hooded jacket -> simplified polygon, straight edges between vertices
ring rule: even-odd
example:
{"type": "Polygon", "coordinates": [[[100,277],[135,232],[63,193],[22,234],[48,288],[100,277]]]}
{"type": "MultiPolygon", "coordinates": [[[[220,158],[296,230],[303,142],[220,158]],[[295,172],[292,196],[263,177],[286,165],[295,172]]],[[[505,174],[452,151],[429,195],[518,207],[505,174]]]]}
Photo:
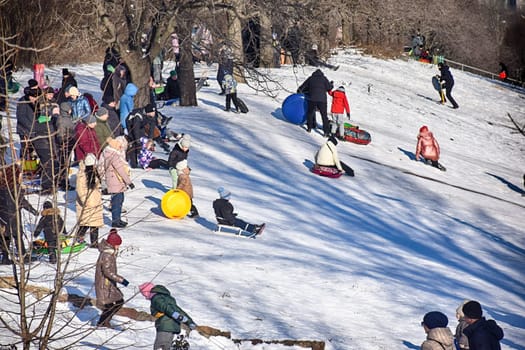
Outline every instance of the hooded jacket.
{"type": "Polygon", "coordinates": [[[499,350],[501,349],[499,341],[504,337],[503,331],[494,320],[486,320],[483,316],[482,318],[465,328],[463,332],[467,337],[469,341],[469,350],[499,350]]]}
{"type": "Polygon", "coordinates": [[[416,155],[415,153],[416,160],[419,160],[420,155],[421,156],[426,159],[436,161],[438,161],[440,157],[440,149],[439,145],[437,141],[433,136],[432,132],[427,130],[419,133],[418,137],[418,141],[416,149],[416,155]]]}
{"type": "Polygon", "coordinates": [[[315,156],[315,161],[317,165],[331,167],[336,167],[339,171],[343,171],[342,167],[338,158],[338,154],[336,146],[332,141],[328,141],[322,145],[315,156]]]}
{"type": "Polygon", "coordinates": [[[338,89],[327,92],[332,96],[332,98],[331,113],[340,114],[344,114],[345,112],[349,114],[350,112],[350,107],[344,90],[340,90],[338,87],[338,89]]]}
{"type": "Polygon", "coordinates": [[[164,286],[160,285],[157,285],[151,289],[151,294],[152,294],[150,310],[152,315],[156,318],[155,325],[157,331],[174,333],[176,334],[180,333],[181,327],[181,322],[173,318],[174,311],[188,319],[185,323],[188,325],[195,324],[188,314],[177,305],[176,300],[164,286]]]}
{"type": "Polygon", "coordinates": [[[117,286],[116,284],[123,282],[124,278],[117,274],[116,255],[116,249],[108,243],[104,238],[98,245],[98,248],[100,253],[96,264],[95,281],[96,301],[97,307],[102,308],[106,305],[123,299],[123,294],[117,286]]]}
{"type": "Polygon", "coordinates": [[[315,70],[311,76],[298,88],[298,92],[307,95],[307,100],[318,102],[327,102],[327,92],[333,89],[333,84],[330,82],[328,80],[320,69],[315,70]]]}
{"type": "Polygon", "coordinates": [[[427,339],[423,342],[421,346],[421,350],[455,350],[454,337],[451,331],[448,327],[430,329],[427,335],[427,339]]]}
{"type": "Polygon", "coordinates": [[[126,118],[129,114],[134,108],[134,97],[138,91],[138,87],[132,83],[127,84],[123,94],[120,99],[120,121],[123,128],[126,128],[126,118]]]}

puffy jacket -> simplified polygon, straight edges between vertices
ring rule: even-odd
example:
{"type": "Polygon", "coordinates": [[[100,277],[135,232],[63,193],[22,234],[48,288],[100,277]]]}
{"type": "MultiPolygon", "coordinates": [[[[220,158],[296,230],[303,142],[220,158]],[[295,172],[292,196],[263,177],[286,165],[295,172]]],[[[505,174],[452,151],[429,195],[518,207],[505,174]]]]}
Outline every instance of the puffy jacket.
{"type": "Polygon", "coordinates": [[[468,338],[470,350],[499,350],[501,349],[499,341],[504,337],[503,331],[494,320],[486,320],[483,316],[482,318],[465,328],[463,332],[468,338]]]}
{"type": "Polygon", "coordinates": [[[234,213],[234,208],[232,204],[227,200],[222,198],[218,198],[213,202],[213,206],[216,217],[220,217],[222,222],[228,225],[233,226],[235,222],[236,215],[234,213]]]}
{"type": "Polygon", "coordinates": [[[226,94],[231,94],[236,92],[237,83],[233,76],[230,74],[225,74],[222,83],[223,90],[224,89],[226,94]]]}
{"type": "Polygon", "coordinates": [[[192,198],[193,200],[193,188],[190,176],[189,174],[181,173],[179,173],[177,179],[177,184],[176,188],[182,190],[187,193],[191,200],[192,198]]]}
{"type": "Polygon", "coordinates": [[[16,130],[17,134],[21,137],[25,136],[27,137],[31,137],[35,135],[33,128],[33,123],[36,114],[35,105],[30,101],[28,96],[24,95],[19,99],[17,104],[16,115],[17,121],[16,130]]]}
{"type": "Polygon", "coordinates": [[[134,97],[138,91],[138,87],[132,83],[127,84],[123,94],[120,99],[120,119],[122,127],[126,129],[126,118],[129,114],[134,108],[134,97]]]}
{"type": "Polygon", "coordinates": [[[132,182],[130,177],[128,161],[127,163],[124,152],[118,150],[108,145],[104,150],[101,158],[103,161],[104,171],[108,193],[114,194],[115,193],[120,193],[125,191],[127,187],[132,182]]]}
{"type": "Polygon", "coordinates": [[[175,313],[175,312],[187,318],[187,321],[185,322],[188,326],[194,323],[188,314],[177,305],[176,300],[164,286],[160,285],[157,285],[150,290],[152,294],[150,310],[152,315],[156,317],[155,326],[157,331],[174,333],[176,334],[180,333],[181,327],[181,322],[171,316],[175,313]]]}
{"type": "Polygon", "coordinates": [[[117,286],[116,284],[123,282],[124,278],[117,274],[116,253],[115,248],[108,243],[105,239],[102,239],[98,246],[99,251],[100,253],[96,264],[95,281],[96,303],[98,308],[102,308],[106,305],[123,299],[123,294],[117,286]]]}
{"type": "Polygon", "coordinates": [[[436,328],[430,329],[427,335],[427,339],[423,342],[421,346],[421,350],[455,350],[454,337],[451,331],[447,326],[443,328],[436,328]]]}
{"type": "Polygon", "coordinates": [[[92,112],[92,111],[91,107],[87,98],[83,96],[79,96],[76,100],[71,100],[72,113],[71,114],[74,121],[81,120],[87,118],[92,112]]]}
{"type": "Polygon", "coordinates": [[[326,78],[320,69],[318,69],[298,88],[298,92],[306,94],[308,100],[318,102],[327,102],[327,92],[333,89],[333,84],[326,78]]]}
{"type": "Polygon", "coordinates": [[[336,167],[339,171],[343,171],[342,167],[338,158],[338,153],[335,145],[331,141],[327,141],[326,143],[322,145],[315,156],[315,160],[317,165],[332,167],[336,167]]]}
{"type": "Polygon", "coordinates": [[[432,132],[428,131],[423,131],[425,132],[420,132],[418,136],[418,140],[415,157],[417,161],[421,155],[424,158],[429,160],[438,161],[440,156],[440,149],[439,145],[437,141],[433,136],[432,132]]]}
{"type": "Polygon", "coordinates": [[[332,96],[332,98],[331,113],[342,114],[346,113],[350,114],[350,108],[345,92],[338,89],[337,90],[333,90],[328,92],[328,94],[332,96]]]}
{"type": "Polygon", "coordinates": [[[87,154],[91,153],[98,157],[100,152],[100,147],[95,130],[87,126],[87,124],[83,122],[79,122],[75,128],[75,137],[77,141],[75,148],[75,157],[77,161],[84,160],[87,154]]]}
{"type": "Polygon", "coordinates": [[[187,159],[189,151],[189,149],[185,151],[183,150],[182,149],[180,145],[180,140],[174,147],[170,153],[169,156],[168,161],[170,169],[171,168],[175,168],[178,162],[183,161],[181,160],[187,159]]]}

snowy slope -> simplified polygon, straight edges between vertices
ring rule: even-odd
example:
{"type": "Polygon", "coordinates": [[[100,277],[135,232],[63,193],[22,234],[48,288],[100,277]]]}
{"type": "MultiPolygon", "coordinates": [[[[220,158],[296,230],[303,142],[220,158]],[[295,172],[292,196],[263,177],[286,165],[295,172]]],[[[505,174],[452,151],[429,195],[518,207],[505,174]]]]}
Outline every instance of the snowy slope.
{"type": "MultiPolygon", "coordinates": [[[[278,96],[273,99],[240,84],[239,94],[250,108],[248,115],[223,112],[224,100],[215,81],[198,93],[199,107],[164,107],[161,112],[174,117],[169,128],[193,136],[189,162],[200,219],[171,220],[164,218],[159,208],[161,197],[172,183],[166,170],[132,170],[136,189],[126,193],[125,205],[130,226],[122,231],[123,242],[118,271],[132,283],[124,290],[128,306],[148,312],[150,303],[137,294],[137,285],[149,280],[167,286],[196,322],[232,332],[232,338],[325,340],[328,349],[417,349],[426,336],[419,323],[426,312],[438,309],[448,315],[450,328],[456,329],[455,309],[464,298],[481,301],[486,316],[496,319],[505,331],[502,349],[525,349],[525,239],[522,225],[525,203],[522,181],[525,161],[523,136],[513,131],[506,112],[525,123],[525,94],[452,68],[456,83],[453,94],[461,109],[455,110],[437,103],[438,96],[429,79],[438,72],[436,66],[398,60],[383,61],[347,50],[332,59],[342,67],[337,72],[324,71],[329,79],[345,85],[352,111],[352,121],[371,133],[373,142],[366,146],[345,143],[338,146],[340,158],[356,170],[356,178],[327,179],[310,174],[308,167],[324,139],[317,132],[306,133],[304,129],[285,121],[280,110],[282,101],[315,70],[311,67],[267,70],[282,86],[270,86],[278,96]],[[254,240],[212,234],[215,220],[211,205],[219,185],[228,188],[239,216],[254,223],[268,223],[264,235],[254,240]],[[413,160],[417,131],[426,124],[440,142],[445,173],[413,160]]],[[[98,330],[82,341],[82,348],[91,348],[112,336],[104,348],[149,349],[155,336],[153,324],[116,317],[113,322],[126,331],[98,330]]],[[[99,63],[71,68],[77,74],[80,90],[101,97],[97,86],[102,72],[99,63]]],[[[238,349],[237,345],[220,338],[205,339],[191,332],[192,349],[238,349]]],[[[93,273],[76,277],[67,290],[92,295],[93,273]]],[[[91,306],[78,313],[72,326],[94,324],[100,312],[91,306]]],[[[74,269],[95,263],[98,253],[89,249],[76,258],[74,269]]],[[[74,192],[67,199],[60,193],[60,201],[68,204],[67,223],[74,226],[74,192]]],[[[277,345],[250,345],[243,342],[242,349],[282,349],[277,345]]],[[[61,67],[48,68],[49,75],[59,82],[61,67]]],[[[46,264],[37,267],[45,284],[46,264]]],[[[23,72],[17,78],[25,83],[31,72],[23,72]]],[[[0,275],[9,274],[9,267],[0,267],[0,275]]],[[[36,204],[40,199],[32,194],[31,199],[36,204]]],[[[0,335],[0,344],[9,342],[0,335]]]]}

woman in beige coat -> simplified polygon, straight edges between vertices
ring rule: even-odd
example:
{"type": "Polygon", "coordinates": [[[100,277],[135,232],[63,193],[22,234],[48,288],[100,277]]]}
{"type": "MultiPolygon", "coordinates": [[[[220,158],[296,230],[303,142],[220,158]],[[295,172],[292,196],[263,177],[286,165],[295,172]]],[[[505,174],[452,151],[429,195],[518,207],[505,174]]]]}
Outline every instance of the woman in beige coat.
{"type": "Polygon", "coordinates": [[[438,311],[433,311],[425,314],[422,324],[427,336],[426,340],[421,344],[421,350],[455,350],[454,337],[450,329],[447,327],[448,323],[448,319],[446,315],[438,311]]]}
{"type": "Polygon", "coordinates": [[[96,248],[97,244],[99,227],[104,226],[103,215],[102,195],[100,188],[100,179],[95,164],[97,160],[93,154],[89,154],[85,159],[79,162],[79,170],[77,174],[76,187],[77,196],[76,199],[76,205],[77,223],[79,227],[78,235],[79,241],[84,241],[86,233],[90,231],[90,240],[92,248],[96,248]]]}
{"type": "Polygon", "coordinates": [[[96,264],[95,281],[96,303],[97,307],[101,309],[102,313],[97,324],[98,327],[111,327],[110,322],[111,318],[117,313],[124,304],[123,295],[119,288],[117,287],[117,283],[127,286],[129,282],[117,273],[116,257],[118,249],[122,242],[122,240],[116,229],[111,229],[107,239],[102,239],[98,247],[100,253],[96,264]]]}

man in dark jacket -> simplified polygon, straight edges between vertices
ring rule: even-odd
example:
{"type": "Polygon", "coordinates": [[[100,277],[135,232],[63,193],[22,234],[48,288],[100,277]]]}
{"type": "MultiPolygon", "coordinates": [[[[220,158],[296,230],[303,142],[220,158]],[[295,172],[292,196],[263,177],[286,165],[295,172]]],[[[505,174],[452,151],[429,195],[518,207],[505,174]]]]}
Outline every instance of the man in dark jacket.
{"type": "Polygon", "coordinates": [[[323,128],[324,136],[327,137],[330,135],[330,127],[327,115],[327,93],[333,89],[333,83],[328,80],[320,69],[317,69],[298,89],[297,93],[304,93],[308,102],[307,119],[307,131],[311,133],[311,130],[316,128],[316,108],[320,111],[323,123],[323,128]]]}
{"type": "MultiPolygon", "coordinates": [[[[42,194],[48,194],[52,193],[54,186],[54,178],[58,175],[59,171],[58,163],[56,160],[56,154],[57,146],[55,141],[56,133],[56,119],[59,114],[59,106],[48,104],[43,98],[41,90],[37,89],[29,89],[27,94],[18,101],[16,114],[17,118],[17,132],[24,144],[30,143],[35,150],[40,160],[42,171],[41,182],[42,194]]],[[[29,150],[22,151],[23,145],[21,148],[21,157],[26,160],[29,156],[29,150]]]]}
{"type": "Polygon", "coordinates": [[[448,66],[443,63],[438,63],[438,67],[440,71],[440,82],[445,82],[444,86],[446,91],[446,97],[452,104],[454,109],[460,108],[459,107],[459,106],[451,95],[451,92],[454,85],[454,80],[452,75],[448,66]]]}
{"type": "Polygon", "coordinates": [[[470,350],[499,350],[501,349],[499,341],[503,338],[504,334],[502,329],[498,326],[494,320],[486,320],[482,315],[482,309],[480,303],[476,301],[469,301],[463,306],[462,310],[464,314],[464,319],[468,325],[462,332],[467,336],[470,350]]]}
{"type": "Polygon", "coordinates": [[[237,227],[243,230],[257,235],[261,234],[265,227],[264,223],[260,225],[250,224],[238,218],[236,213],[234,213],[234,208],[230,201],[231,193],[222,187],[221,186],[218,190],[220,197],[213,202],[213,206],[216,217],[218,224],[232,226],[237,227]]]}

